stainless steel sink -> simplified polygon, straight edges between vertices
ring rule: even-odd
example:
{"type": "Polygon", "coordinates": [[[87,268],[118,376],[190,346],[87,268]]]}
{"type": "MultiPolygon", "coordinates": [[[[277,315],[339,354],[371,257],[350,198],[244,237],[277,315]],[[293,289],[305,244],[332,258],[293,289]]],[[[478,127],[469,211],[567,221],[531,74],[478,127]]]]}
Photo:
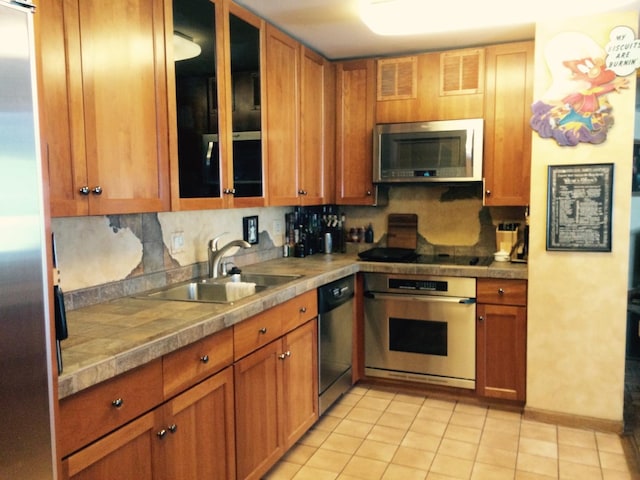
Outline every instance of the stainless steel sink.
{"type": "Polygon", "coordinates": [[[230,281],[230,277],[212,279],[206,278],[195,281],[172,285],[141,294],[139,297],[150,299],[185,301],[217,303],[230,303],[253,295],[267,289],[285,284],[301,277],[301,275],[288,275],[253,273],[241,273],[240,283],[230,281]],[[256,284],[254,288],[246,284],[256,284]]]}
{"type": "Polygon", "coordinates": [[[302,277],[302,275],[288,274],[275,274],[253,273],[240,273],[240,281],[254,283],[258,286],[262,286],[269,287],[282,285],[302,277]]]}

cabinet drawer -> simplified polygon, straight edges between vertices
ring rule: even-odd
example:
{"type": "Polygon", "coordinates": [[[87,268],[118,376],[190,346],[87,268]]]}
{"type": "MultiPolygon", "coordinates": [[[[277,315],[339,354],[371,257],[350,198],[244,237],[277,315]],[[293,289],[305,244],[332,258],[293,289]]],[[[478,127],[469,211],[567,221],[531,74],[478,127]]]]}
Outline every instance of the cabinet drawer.
{"type": "Polygon", "coordinates": [[[195,343],[182,348],[163,357],[163,365],[162,363],[164,396],[168,398],[185,390],[199,381],[231,364],[233,360],[233,328],[227,328],[219,332],[204,338],[195,343]]]}
{"type": "Polygon", "coordinates": [[[162,376],[161,359],[157,359],[139,368],[120,375],[60,401],[60,416],[59,441],[61,457],[66,456],[145,412],[150,410],[162,402],[162,376]]]}
{"type": "Polygon", "coordinates": [[[477,279],[477,303],[483,303],[526,306],[527,301],[527,280],[484,279],[477,279]]]}
{"type": "Polygon", "coordinates": [[[302,325],[311,319],[317,317],[318,313],[317,300],[317,291],[313,290],[305,293],[275,308],[281,308],[279,314],[283,319],[283,333],[286,333],[302,325]]]}
{"type": "Polygon", "coordinates": [[[274,307],[262,313],[234,325],[234,359],[239,359],[303,324],[307,321],[317,316],[317,292],[313,290],[274,307]]]}
{"type": "Polygon", "coordinates": [[[271,313],[279,307],[275,307],[267,311],[244,320],[234,326],[234,359],[237,360],[245,356],[255,350],[282,336],[282,316],[271,313]]]}

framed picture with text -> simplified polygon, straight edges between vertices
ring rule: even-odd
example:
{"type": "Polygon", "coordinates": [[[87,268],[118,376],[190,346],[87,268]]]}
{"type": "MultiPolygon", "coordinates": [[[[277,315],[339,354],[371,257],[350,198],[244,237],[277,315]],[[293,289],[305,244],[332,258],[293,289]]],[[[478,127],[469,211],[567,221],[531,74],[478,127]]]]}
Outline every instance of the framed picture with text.
{"type": "Polygon", "coordinates": [[[614,164],[584,164],[576,165],[548,166],[547,236],[546,250],[600,252],[610,252],[612,245],[611,237],[612,231],[612,197],[614,164]]]}

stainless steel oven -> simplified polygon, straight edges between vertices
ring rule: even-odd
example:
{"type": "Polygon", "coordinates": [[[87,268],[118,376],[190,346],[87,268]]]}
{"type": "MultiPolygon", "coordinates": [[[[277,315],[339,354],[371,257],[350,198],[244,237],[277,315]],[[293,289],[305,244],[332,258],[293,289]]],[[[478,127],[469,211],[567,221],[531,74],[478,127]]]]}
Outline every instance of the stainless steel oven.
{"type": "Polygon", "coordinates": [[[475,389],[475,311],[476,282],[474,278],[458,277],[370,273],[365,275],[365,372],[366,376],[399,379],[471,389],[475,389]]]}

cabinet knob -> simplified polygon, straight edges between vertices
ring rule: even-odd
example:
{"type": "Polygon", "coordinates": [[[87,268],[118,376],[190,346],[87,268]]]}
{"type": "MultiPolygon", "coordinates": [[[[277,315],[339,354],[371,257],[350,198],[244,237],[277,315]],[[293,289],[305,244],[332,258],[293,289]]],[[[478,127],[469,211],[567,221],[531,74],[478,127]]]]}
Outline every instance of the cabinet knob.
{"type": "Polygon", "coordinates": [[[267,332],[267,328],[265,327],[263,327],[259,329],[259,333],[262,334],[266,334],[267,332]]]}
{"type": "Polygon", "coordinates": [[[300,313],[306,313],[307,309],[305,306],[304,306],[300,308],[300,313]]]}
{"type": "Polygon", "coordinates": [[[504,295],[505,292],[503,288],[499,288],[498,290],[498,294],[500,295],[504,295]]]}
{"type": "Polygon", "coordinates": [[[122,398],[118,398],[112,401],[112,406],[116,408],[120,408],[123,404],[124,402],[122,398]]]}
{"type": "Polygon", "coordinates": [[[102,188],[103,187],[97,186],[92,189],[92,193],[96,195],[101,195],[103,191],[102,188]]]}
{"type": "Polygon", "coordinates": [[[172,434],[176,432],[177,430],[177,426],[176,424],[172,424],[167,427],[167,428],[172,434]]]}
{"type": "Polygon", "coordinates": [[[235,188],[231,189],[224,189],[223,192],[225,194],[234,195],[236,192],[235,188]]]}
{"type": "Polygon", "coordinates": [[[286,351],[278,356],[279,359],[284,360],[292,355],[290,351],[286,351]]]}
{"type": "Polygon", "coordinates": [[[298,194],[301,195],[307,195],[307,191],[306,191],[302,189],[300,189],[299,191],[298,189],[298,194]]]}
{"type": "Polygon", "coordinates": [[[206,354],[201,357],[200,358],[201,362],[205,364],[208,363],[209,359],[208,354],[207,356],[206,354]]]}
{"type": "Polygon", "coordinates": [[[480,322],[484,321],[484,317],[483,316],[479,316],[478,319],[480,322]]]}
{"type": "Polygon", "coordinates": [[[83,186],[79,189],[79,193],[83,195],[89,195],[90,191],[89,187],[87,186],[83,186]]]}
{"type": "Polygon", "coordinates": [[[167,432],[164,428],[156,433],[157,437],[160,437],[158,438],[162,439],[166,436],[167,432]]]}
{"type": "Polygon", "coordinates": [[[372,195],[372,191],[371,190],[367,190],[366,193],[367,196],[371,196],[372,195]]]}
{"type": "Polygon", "coordinates": [[[486,196],[490,196],[492,192],[490,191],[492,190],[486,190],[485,193],[486,196]]]}

